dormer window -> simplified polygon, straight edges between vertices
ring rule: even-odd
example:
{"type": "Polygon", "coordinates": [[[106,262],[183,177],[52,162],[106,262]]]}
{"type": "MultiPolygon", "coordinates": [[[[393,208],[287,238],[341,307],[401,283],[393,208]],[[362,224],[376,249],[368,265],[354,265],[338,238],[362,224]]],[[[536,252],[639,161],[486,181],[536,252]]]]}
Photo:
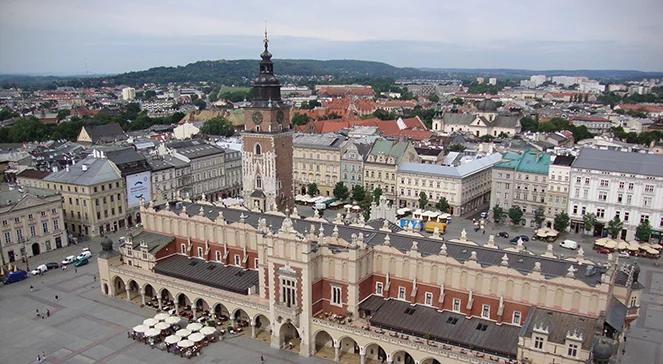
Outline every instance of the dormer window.
{"type": "MultiPolygon", "coordinates": [[[[255,154],[257,155],[261,155],[261,145],[257,143],[255,146],[255,154]]],[[[259,132],[259,126],[256,127],[259,132]]]]}
{"type": "Polygon", "coordinates": [[[183,244],[182,242],[181,247],[181,253],[183,254],[187,254],[186,244],[183,244]]]}
{"type": "Polygon", "coordinates": [[[534,339],[534,348],[538,350],[543,350],[544,342],[545,341],[543,337],[539,336],[535,336],[534,339]]]}

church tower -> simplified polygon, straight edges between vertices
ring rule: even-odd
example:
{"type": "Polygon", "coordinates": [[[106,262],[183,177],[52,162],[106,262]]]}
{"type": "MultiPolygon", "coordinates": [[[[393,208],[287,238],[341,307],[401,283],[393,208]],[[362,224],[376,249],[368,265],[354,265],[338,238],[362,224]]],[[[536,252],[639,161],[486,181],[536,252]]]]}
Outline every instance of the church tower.
{"type": "Polygon", "coordinates": [[[293,143],[293,134],[290,123],[290,107],[281,100],[280,82],[274,75],[273,69],[272,56],[268,49],[268,38],[265,30],[264,50],[261,54],[259,73],[252,83],[250,106],[244,109],[245,128],[242,133],[243,149],[243,185],[244,205],[251,209],[257,208],[263,211],[278,210],[282,211],[293,206],[293,167],[292,163],[293,143]]]}

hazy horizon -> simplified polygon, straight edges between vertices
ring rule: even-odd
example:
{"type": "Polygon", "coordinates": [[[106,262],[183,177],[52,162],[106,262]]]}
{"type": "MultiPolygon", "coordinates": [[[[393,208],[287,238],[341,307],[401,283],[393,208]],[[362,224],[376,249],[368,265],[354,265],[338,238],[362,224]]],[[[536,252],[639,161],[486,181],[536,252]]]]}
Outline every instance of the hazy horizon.
{"type": "Polygon", "coordinates": [[[205,0],[187,4],[171,0],[137,3],[120,0],[109,4],[75,0],[59,2],[32,0],[5,0],[0,3],[0,74],[45,75],[65,76],[72,75],[114,74],[163,66],[176,66],[204,60],[235,59],[257,59],[261,48],[262,34],[266,21],[269,29],[271,49],[275,59],[350,59],[384,62],[398,67],[543,70],[637,70],[653,72],[663,72],[663,43],[657,36],[663,33],[663,23],[658,19],[663,12],[663,2],[655,0],[639,0],[628,2],[591,0],[580,2],[569,0],[529,3],[510,1],[469,0],[461,6],[429,0],[412,1],[408,3],[367,1],[363,2],[339,1],[327,4],[311,4],[302,0],[279,4],[255,0],[240,3],[205,0]]]}

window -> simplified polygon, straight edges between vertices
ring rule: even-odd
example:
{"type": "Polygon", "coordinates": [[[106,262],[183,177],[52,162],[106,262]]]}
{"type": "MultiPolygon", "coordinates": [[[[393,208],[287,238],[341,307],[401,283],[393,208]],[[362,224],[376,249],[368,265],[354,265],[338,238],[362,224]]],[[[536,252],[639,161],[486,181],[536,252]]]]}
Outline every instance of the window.
{"type": "Polygon", "coordinates": [[[578,208],[577,204],[576,206],[575,204],[573,207],[573,213],[574,215],[577,214],[578,208]]]}
{"type": "Polygon", "coordinates": [[[36,229],[35,225],[30,225],[30,235],[31,237],[35,237],[36,235],[36,229]]]}
{"type": "Polygon", "coordinates": [[[653,193],[654,189],[654,186],[652,185],[645,185],[644,191],[647,193],[653,193]]]}
{"type": "Polygon", "coordinates": [[[578,345],[576,344],[569,344],[567,352],[567,355],[570,357],[576,357],[577,355],[578,345]]]}
{"type": "Polygon", "coordinates": [[[398,294],[398,299],[403,300],[405,300],[406,295],[406,291],[405,287],[399,287],[398,294]]]}
{"type": "Polygon", "coordinates": [[[376,282],[376,286],[375,291],[376,294],[382,296],[383,294],[383,283],[381,282],[376,282]]]}
{"type": "Polygon", "coordinates": [[[624,221],[628,221],[629,219],[629,212],[625,212],[624,215],[624,221]]]}
{"type": "Polygon", "coordinates": [[[600,180],[600,187],[608,187],[608,180],[600,180]]]}
{"type": "Polygon", "coordinates": [[[22,229],[17,229],[16,232],[17,238],[19,242],[22,241],[23,241],[23,236],[22,229]]]}
{"type": "Polygon", "coordinates": [[[581,183],[581,177],[577,176],[579,177],[576,177],[576,183],[581,183]]]}
{"type": "Polygon", "coordinates": [[[629,183],[628,186],[628,190],[631,191],[634,189],[634,185],[633,183],[629,183]]]}
{"type": "Polygon", "coordinates": [[[257,143],[255,146],[255,153],[256,155],[260,155],[261,153],[261,148],[260,144],[257,143]]]}
{"type": "Polygon", "coordinates": [[[48,224],[47,222],[43,222],[42,225],[43,231],[44,233],[48,233],[48,224]]]}
{"type": "Polygon", "coordinates": [[[607,199],[607,193],[603,191],[600,191],[598,195],[598,200],[601,201],[606,201],[607,199]]]}
{"type": "Polygon", "coordinates": [[[489,319],[490,317],[490,305],[486,304],[483,304],[482,307],[481,317],[489,319]]]}
{"type": "Polygon", "coordinates": [[[619,187],[617,188],[621,189],[625,189],[624,188],[625,183],[622,181],[619,182],[619,187]]]}
{"type": "Polygon", "coordinates": [[[586,184],[584,185],[588,185],[590,184],[590,180],[589,178],[585,178],[584,183],[586,184]]]}
{"type": "Polygon", "coordinates": [[[454,298],[452,302],[452,311],[459,312],[460,312],[461,308],[461,300],[457,298],[454,298]]]}
{"type": "Polygon", "coordinates": [[[8,232],[4,232],[4,236],[5,242],[6,244],[10,244],[11,242],[11,233],[7,231],[8,232]]]}
{"type": "Polygon", "coordinates": [[[256,176],[256,188],[262,188],[261,183],[262,185],[261,180],[261,176],[256,176]]]}
{"type": "Polygon", "coordinates": [[[521,321],[521,312],[519,311],[514,311],[513,314],[512,319],[512,323],[516,325],[520,325],[521,321]]]}
{"type": "Polygon", "coordinates": [[[597,214],[596,212],[597,218],[604,218],[605,216],[605,209],[601,208],[597,208],[597,214]]]}
{"type": "Polygon", "coordinates": [[[216,250],[215,253],[215,260],[217,261],[221,261],[221,252],[218,250],[216,250]]]}
{"type": "Polygon", "coordinates": [[[197,249],[197,253],[199,258],[203,258],[203,249],[202,247],[198,247],[197,249]]]}
{"type": "Polygon", "coordinates": [[[631,204],[632,200],[632,195],[628,194],[630,195],[627,195],[626,203],[629,204],[631,204]]]}
{"type": "Polygon", "coordinates": [[[185,246],[185,244],[181,244],[181,253],[183,254],[187,254],[186,244],[185,246]]]}
{"type": "Polygon", "coordinates": [[[287,307],[291,307],[296,305],[295,296],[296,288],[295,281],[291,279],[283,278],[281,280],[281,302],[287,306],[287,307]]]}
{"type": "Polygon", "coordinates": [[[427,305],[431,306],[433,302],[433,295],[431,292],[427,292],[425,293],[424,304],[427,305]]]}
{"type": "Polygon", "coordinates": [[[617,202],[620,203],[623,201],[623,194],[621,193],[620,192],[617,196],[617,202]]]}
{"type": "Polygon", "coordinates": [[[336,286],[332,286],[331,289],[331,304],[334,305],[340,306],[341,304],[341,287],[336,286]]]}
{"type": "Polygon", "coordinates": [[[259,268],[259,260],[258,258],[254,258],[254,268],[257,269],[259,268]]]}
{"type": "Polygon", "coordinates": [[[643,214],[642,214],[640,218],[640,223],[644,223],[644,222],[649,220],[649,215],[643,214]]]}
{"type": "Polygon", "coordinates": [[[643,206],[646,207],[652,206],[652,197],[648,196],[647,196],[643,198],[643,206]]]}
{"type": "Polygon", "coordinates": [[[534,344],[534,348],[539,350],[543,350],[544,339],[543,338],[539,336],[535,336],[534,344]]]}
{"type": "Polygon", "coordinates": [[[57,220],[53,220],[53,227],[55,231],[58,231],[59,229],[59,221],[57,220]]]}
{"type": "Polygon", "coordinates": [[[238,254],[234,255],[234,263],[236,266],[240,266],[241,264],[241,262],[240,255],[236,255],[238,254]]]}

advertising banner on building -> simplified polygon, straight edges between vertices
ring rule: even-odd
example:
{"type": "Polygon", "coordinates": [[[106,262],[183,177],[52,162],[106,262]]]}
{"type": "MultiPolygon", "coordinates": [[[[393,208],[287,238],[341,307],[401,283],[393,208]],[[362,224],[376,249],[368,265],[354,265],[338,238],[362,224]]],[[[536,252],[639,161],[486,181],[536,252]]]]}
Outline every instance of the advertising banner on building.
{"type": "Polygon", "coordinates": [[[139,205],[142,197],[146,203],[151,201],[151,172],[148,171],[126,176],[127,199],[128,207],[131,208],[139,205]]]}

